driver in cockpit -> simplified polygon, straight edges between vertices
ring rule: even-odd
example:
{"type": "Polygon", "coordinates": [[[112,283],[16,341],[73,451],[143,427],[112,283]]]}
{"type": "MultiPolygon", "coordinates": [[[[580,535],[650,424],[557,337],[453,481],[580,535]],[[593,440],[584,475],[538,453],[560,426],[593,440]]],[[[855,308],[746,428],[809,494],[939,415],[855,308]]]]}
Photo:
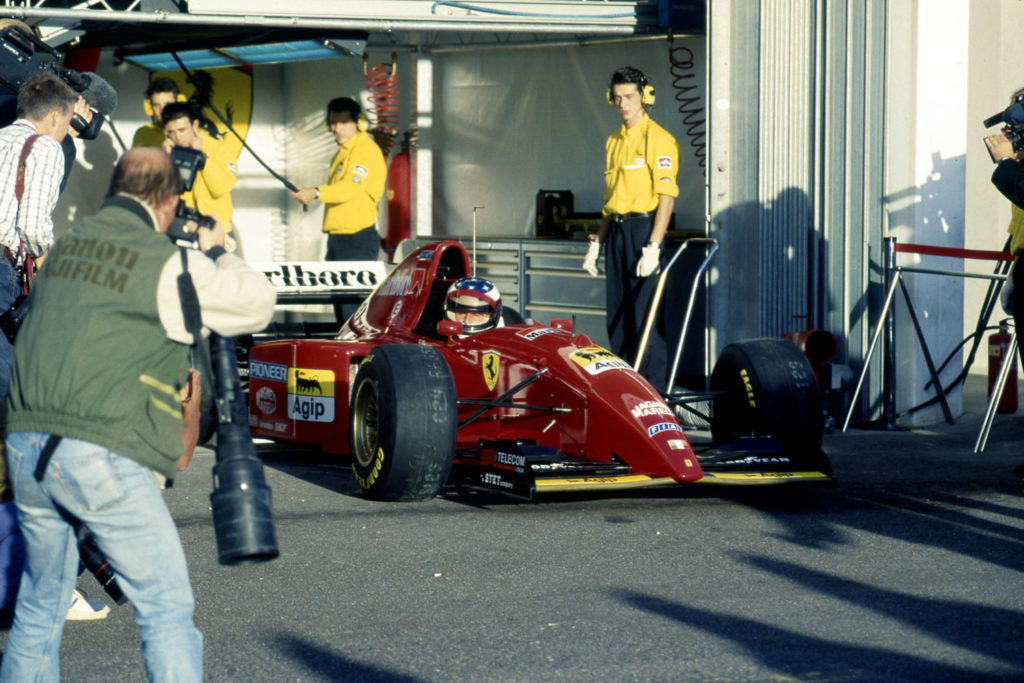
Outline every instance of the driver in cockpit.
{"type": "Polygon", "coordinates": [[[473,334],[503,326],[501,298],[498,288],[490,281],[477,277],[465,277],[456,281],[449,287],[445,301],[445,314],[448,319],[462,323],[464,335],[473,334]]]}

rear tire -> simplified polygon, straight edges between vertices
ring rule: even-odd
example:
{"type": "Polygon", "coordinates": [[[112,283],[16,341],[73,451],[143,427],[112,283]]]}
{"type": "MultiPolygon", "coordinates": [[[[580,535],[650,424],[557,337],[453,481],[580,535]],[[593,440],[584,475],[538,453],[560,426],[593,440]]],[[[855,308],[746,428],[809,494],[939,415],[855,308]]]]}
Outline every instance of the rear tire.
{"type": "Polygon", "coordinates": [[[434,497],[449,476],[455,450],[456,424],[456,400],[454,384],[450,369],[439,351],[427,346],[396,344],[376,347],[360,366],[353,384],[350,423],[350,451],[357,482],[367,497],[378,500],[405,501],[422,501],[434,497]]]}
{"type": "Polygon", "coordinates": [[[758,338],[730,344],[724,348],[713,370],[710,383],[710,390],[723,393],[714,399],[711,423],[712,438],[715,442],[722,443],[749,436],[774,438],[780,440],[785,450],[812,453],[820,452],[824,424],[822,404],[813,370],[808,360],[795,344],[788,340],[777,338],[758,338]]]}

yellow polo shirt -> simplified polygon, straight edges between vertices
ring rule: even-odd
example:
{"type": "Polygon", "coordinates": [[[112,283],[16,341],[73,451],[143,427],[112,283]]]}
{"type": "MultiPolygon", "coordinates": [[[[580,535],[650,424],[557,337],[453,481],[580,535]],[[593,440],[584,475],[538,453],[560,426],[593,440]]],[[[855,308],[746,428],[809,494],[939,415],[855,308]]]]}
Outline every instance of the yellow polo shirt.
{"type": "Polygon", "coordinates": [[[1011,203],[1011,219],[1006,230],[1011,236],[1010,253],[1016,256],[1024,251],[1024,210],[1011,203]]]}
{"type": "Polygon", "coordinates": [[[161,148],[166,137],[162,127],[154,123],[149,123],[137,129],[134,135],[132,143],[132,148],[145,147],[150,147],[161,148]]]}
{"type": "Polygon", "coordinates": [[[641,121],[629,130],[623,125],[606,141],[606,162],[603,215],[653,211],[658,206],[658,195],[678,196],[679,191],[676,179],[678,171],[679,153],[677,144],[673,136],[656,123],[645,113],[641,121]]]}
{"type": "Polygon", "coordinates": [[[375,225],[377,218],[377,205],[384,191],[386,179],[386,163],[380,148],[366,132],[359,132],[351,140],[340,146],[329,168],[328,183],[318,187],[320,201],[325,204],[322,232],[335,234],[351,234],[375,225]]]}

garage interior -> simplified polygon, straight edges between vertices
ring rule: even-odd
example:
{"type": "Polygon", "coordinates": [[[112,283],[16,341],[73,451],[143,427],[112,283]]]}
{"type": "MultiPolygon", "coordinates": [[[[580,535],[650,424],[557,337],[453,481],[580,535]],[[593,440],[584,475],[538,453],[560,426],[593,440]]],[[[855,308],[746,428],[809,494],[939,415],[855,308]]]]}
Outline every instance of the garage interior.
{"type": "MultiPolygon", "coordinates": [[[[542,321],[575,312],[579,325],[600,339],[601,281],[586,279],[574,266],[583,253],[577,241],[537,235],[553,227],[537,217],[546,195],[572,218],[557,226],[562,238],[586,230],[588,218],[601,209],[603,141],[619,122],[604,100],[609,73],[626,63],[644,70],[658,90],[652,117],[671,132],[680,144],[682,161],[674,220],[677,233],[714,237],[721,246],[703,280],[697,342],[686,345],[687,374],[707,375],[719,352],[730,341],[818,327],[830,331],[839,343],[835,362],[860,371],[883,303],[883,237],[949,246],[965,245],[963,163],[966,136],[981,133],[962,120],[967,100],[966,56],[998,44],[968,39],[968,26],[1005,26],[996,8],[969,8],[934,16],[908,1],[841,5],[804,0],[776,2],[558,1],[511,2],[313,1],[285,10],[265,0],[246,3],[244,12],[227,0],[43,1],[30,7],[4,5],[0,15],[38,25],[48,41],[62,51],[99,51],[95,69],[117,89],[122,102],[99,140],[80,146],[77,171],[58,208],[58,231],[96,208],[120,142],[147,121],[141,103],[148,78],[174,62],[140,64],[153,55],[211,49],[231,64],[230,50],[274,45],[269,63],[250,55],[252,114],[245,140],[267,166],[297,186],[321,182],[335,145],[323,128],[323,104],[334,95],[355,95],[371,105],[367,74],[395,69],[392,158],[411,138],[409,228],[414,240],[448,237],[470,240],[475,222],[481,261],[515,302],[542,321]],[[280,60],[284,40],[327,44],[334,56],[322,59],[280,60]]],[[[303,212],[281,183],[247,152],[241,152],[235,216],[247,260],[265,262],[318,260],[323,251],[319,210],[303,212]]],[[[965,324],[963,285],[954,283],[936,300],[931,282],[911,283],[914,301],[928,301],[921,325],[937,354],[957,346],[965,324]]],[[[895,377],[901,412],[930,398],[929,375],[909,324],[897,330],[895,377]]],[[[882,363],[873,363],[857,411],[862,419],[878,419],[884,409],[882,363]]],[[[901,418],[923,425],[943,419],[934,405],[901,418]]],[[[954,414],[961,410],[958,387],[949,396],[954,414]]],[[[991,98],[969,106],[990,114],[991,98]]],[[[951,383],[960,368],[951,366],[941,377],[951,383]]],[[[378,227],[386,235],[388,216],[384,209],[378,227]]],[[[681,307],[686,297],[674,296],[669,304],[681,307]]]]}

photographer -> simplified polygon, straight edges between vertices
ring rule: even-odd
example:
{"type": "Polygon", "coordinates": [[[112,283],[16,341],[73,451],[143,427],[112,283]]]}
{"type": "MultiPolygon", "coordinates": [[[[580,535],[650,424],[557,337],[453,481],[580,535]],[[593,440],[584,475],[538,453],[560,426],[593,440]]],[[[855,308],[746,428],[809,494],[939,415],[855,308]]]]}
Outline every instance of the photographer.
{"type": "Polygon", "coordinates": [[[1018,262],[1024,250],[1024,166],[1019,162],[1024,156],[1024,152],[1015,151],[1012,142],[1004,133],[985,137],[985,143],[994,162],[998,164],[992,176],[992,182],[1001,193],[1011,201],[1011,220],[1007,230],[1010,234],[1010,250],[1015,259],[1010,272],[1011,281],[1003,288],[1010,287],[1005,292],[1010,298],[1010,311],[1014,319],[1015,328],[1019,331],[1024,329],[1024,296],[1014,296],[1013,292],[1024,292],[1024,268],[1018,268],[1018,262]]]}
{"type": "Polygon", "coordinates": [[[166,104],[162,111],[162,122],[167,139],[163,143],[163,150],[170,154],[175,146],[185,147],[202,152],[206,159],[196,174],[192,188],[180,195],[186,206],[202,214],[219,218],[229,236],[225,242],[229,253],[238,250],[237,238],[231,238],[233,205],[230,193],[237,181],[238,169],[232,153],[222,141],[213,138],[200,128],[197,114],[189,103],[176,103],[166,104]]]}
{"type": "Polygon", "coordinates": [[[64,191],[77,156],[75,138],[95,139],[104,118],[93,107],[102,108],[105,113],[111,114],[116,107],[117,95],[107,82],[94,74],[88,76],[88,81],[76,72],[55,66],[56,61],[50,62],[50,68],[44,66],[42,58],[55,60],[60,54],[38,42],[38,35],[32,28],[20,21],[11,19],[0,19],[0,41],[2,48],[0,55],[15,60],[0,59],[0,81],[8,90],[7,94],[0,86],[0,126],[10,125],[17,117],[17,98],[13,91],[20,91],[21,78],[28,78],[27,74],[46,72],[59,76],[66,85],[76,84],[77,88],[71,88],[78,97],[74,107],[72,123],[67,135],[59,140],[64,156],[64,169],[58,192],[64,191]],[[35,51],[37,47],[44,48],[42,56],[35,51]],[[8,73],[11,69],[17,73],[8,73]]]}
{"type": "Polygon", "coordinates": [[[135,608],[149,680],[198,681],[202,679],[202,637],[193,624],[194,601],[182,546],[152,472],[173,479],[183,448],[180,392],[188,374],[190,334],[186,330],[177,282],[184,258],[194,284],[204,325],[224,337],[262,329],[272,316],[276,292],[263,275],[224,250],[222,223],[198,231],[199,251],[178,249],[163,235],[174,216],[180,188],[178,170],[161,150],[141,148],[128,151],[115,167],[106,202],[97,214],[82,221],[57,242],[33,289],[33,309],[20,331],[11,383],[7,443],[12,482],[27,547],[27,564],[0,673],[0,680],[59,680],[59,646],[64,614],[77,576],[78,560],[75,527],[83,524],[92,534],[135,608]]]}
{"type": "MultiPolygon", "coordinates": [[[[0,130],[0,250],[0,311],[6,311],[21,291],[28,257],[42,260],[53,242],[52,212],[56,204],[65,166],[60,142],[67,135],[77,98],[69,88],[52,74],[40,73],[27,80],[18,92],[17,121],[0,130]]],[[[11,360],[11,344],[0,334],[0,397],[6,397],[11,360]]]]}
{"type": "Polygon", "coordinates": [[[185,100],[179,93],[178,86],[172,79],[164,77],[154,79],[146,89],[144,104],[146,112],[153,120],[137,129],[133,137],[132,147],[150,147],[161,148],[166,138],[162,123],[162,114],[164,107],[170,104],[185,100]]]}

